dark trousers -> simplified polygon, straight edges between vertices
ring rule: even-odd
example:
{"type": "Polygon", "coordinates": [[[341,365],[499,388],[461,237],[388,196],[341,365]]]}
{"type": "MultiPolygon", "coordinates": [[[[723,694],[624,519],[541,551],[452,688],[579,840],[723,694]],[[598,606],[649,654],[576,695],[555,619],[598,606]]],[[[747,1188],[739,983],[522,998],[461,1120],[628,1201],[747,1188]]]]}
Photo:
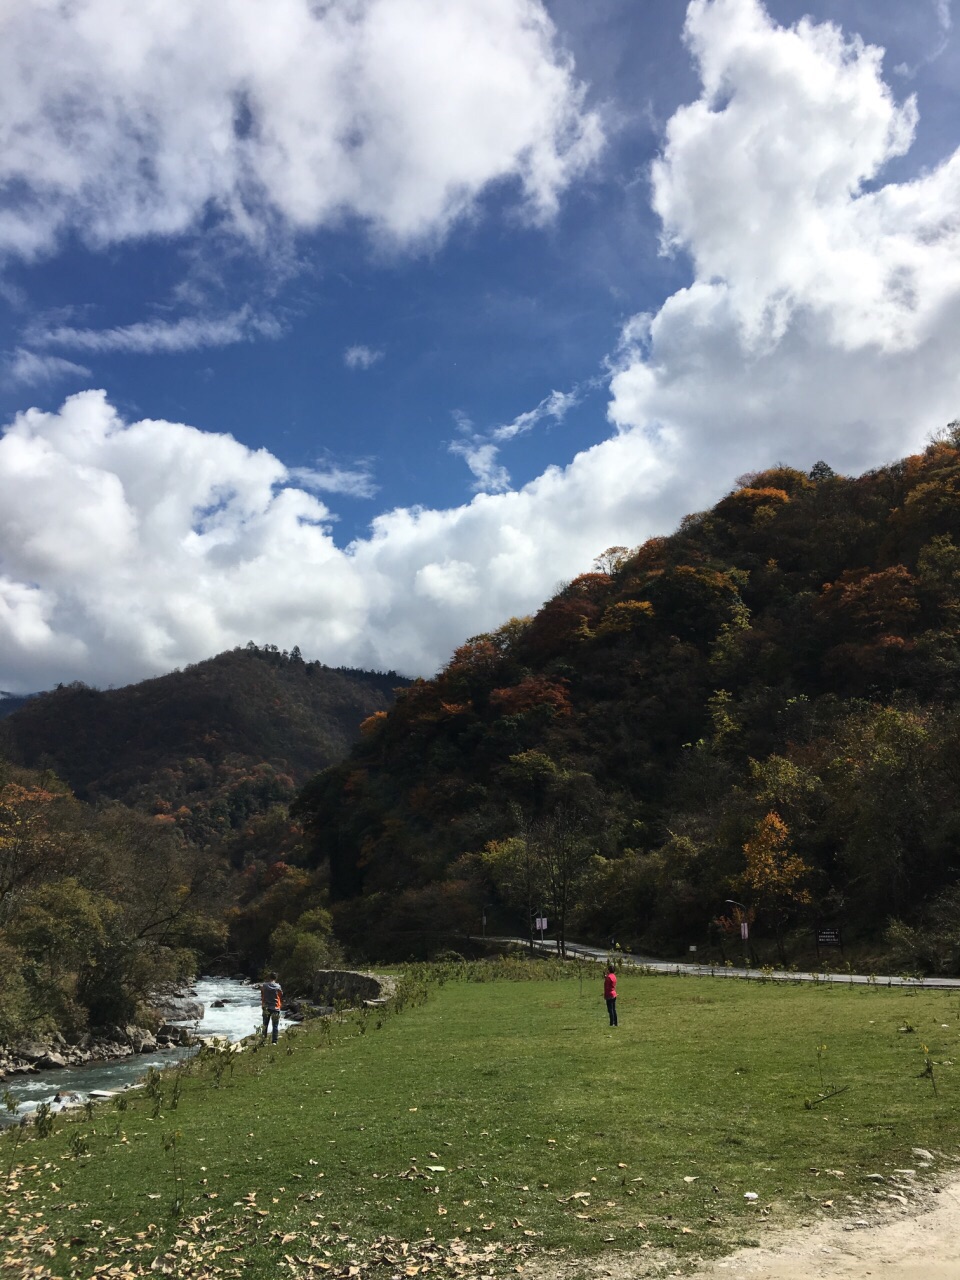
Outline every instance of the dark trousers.
{"type": "Polygon", "coordinates": [[[610,1022],[610,1026],[618,1026],[617,1009],[617,1000],[615,996],[612,998],[607,998],[606,1001],[610,1022]]]}
{"type": "Polygon", "coordinates": [[[263,1034],[265,1038],[268,1031],[268,1026],[272,1018],[272,1042],[277,1044],[278,1038],[278,1029],[280,1010],[275,1010],[263,1009],[263,1034]]]}

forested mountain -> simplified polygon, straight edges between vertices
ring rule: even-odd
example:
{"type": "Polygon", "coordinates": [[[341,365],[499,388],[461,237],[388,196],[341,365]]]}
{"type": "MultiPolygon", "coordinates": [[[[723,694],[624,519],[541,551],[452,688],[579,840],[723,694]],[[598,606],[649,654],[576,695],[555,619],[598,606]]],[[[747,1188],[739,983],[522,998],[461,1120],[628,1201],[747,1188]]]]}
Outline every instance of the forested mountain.
{"type": "Polygon", "coordinates": [[[338,927],[356,947],[405,954],[437,945],[443,932],[478,927],[482,906],[497,904],[499,919],[524,928],[528,912],[544,908],[555,926],[669,951],[709,939],[738,955],[741,911],[773,960],[826,922],[912,966],[958,967],[960,930],[960,427],[957,422],[922,453],[854,479],[838,475],[821,462],[808,475],[784,466],[746,477],[711,510],[687,517],[675,533],[632,550],[612,548],[536,613],[465,642],[438,677],[403,690],[393,710],[371,716],[349,758],[310,781],[294,809],[305,822],[317,864],[329,861],[338,927]]]}
{"type": "Polygon", "coordinates": [[[0,724],[0,1044],[55,1030],[77,1037],[88,1027],[127,1023],[144,1015],[144,1004],[157,988],[210,965],[256,972],[267,962],[279,969],[289,992],[308,989],[313,972],[337,954],[327,904],[327,869],[307,867],[300,826],[289,817],[288,802],[311,772],[345,756],[363,718],[390,705],[399,676],[328,668],[270,647],[248,646],[153,681],[106,692],[75,685],[32,698],[0,724]]]}
{"type": "Polygon", "coordinates": [[[192,841],[202,843],[238,827],[250,816],[290,800],[308,776],[345,756],[363,718],[392,704],[394,687],[408,683],[397,675],[330,668],[274,648],[248,645],[156,679],[105,691],[74,684],[30,699],[0,723],[0,754],[25,767],[53,770],[82,801],[117,800],[173,821],[192,841]]]}

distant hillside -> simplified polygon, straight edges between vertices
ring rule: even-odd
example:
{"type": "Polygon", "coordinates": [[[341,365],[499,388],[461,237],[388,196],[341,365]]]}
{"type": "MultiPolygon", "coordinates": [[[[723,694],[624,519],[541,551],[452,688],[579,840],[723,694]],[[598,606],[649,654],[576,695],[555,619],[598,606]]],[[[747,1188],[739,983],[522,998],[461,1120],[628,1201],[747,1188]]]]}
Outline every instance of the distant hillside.
{"type": "Polygon", "coordinates": [[[329,668],[275,648],[251,646],[227,652],[178,672],[108,692],[73,684],[30,699],[0,723],[0,753],[26,767],[54,770],[82,800],[115,799],[157,814],[172,815],[194,839],[204,840],[230,829],[277,801],[288,801],[308,776],[345,757],[365,718],[392,705],[394,687],[408,683],[398,675],[329,668]]]}
{"type": "Polygon", "coordinates": [[[784,954],[790,934],[810,940],[815,921],[835,923],[862,940],[885,938],[906,967],[960,967],[960,432],[957,422],[923,453],[857,478],[837,476],[823,463],[807,474],[784,466],[746,477],[713,509],[685,518],[677,532],[632,550],[613,547],[537,612],[463,644],[440,675],[404,690],[390,713],[370,721],[349,758],[308,783],[294,811],[307,824],[318,865],[329,860],[340,929],[359,946],[366,937],[401,956],[436,945],[443,930],[477,928],[484,904],[518,929],[542,907],[557,925],[660,949],[712,942],[739,955],[741,909],[772,960],[784,954]]]}
{"type": "Polygon", "coordinates": [[[32,694],[19,695],[0,690],[0,720],[17,710],[32,698],[39,695],[30,693],[32,694]]]}

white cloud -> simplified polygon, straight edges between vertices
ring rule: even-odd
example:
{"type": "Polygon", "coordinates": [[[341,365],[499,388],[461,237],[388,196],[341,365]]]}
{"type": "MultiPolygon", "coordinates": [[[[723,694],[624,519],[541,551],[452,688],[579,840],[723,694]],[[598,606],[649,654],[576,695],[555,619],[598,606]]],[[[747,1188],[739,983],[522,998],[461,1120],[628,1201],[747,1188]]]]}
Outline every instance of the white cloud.
{"type": "MultiPolygon", "coordinates": [[[[895,102],[882,80],[880,56],[826,24],[779,28],[754,0],[693,0],[686,34],[705,81],[701,99],[674,114],[654,177],[654,198],[669,250],[689,257],[692,280],[655,311],[626,323],[612,369],[610,414],[617,434],[515,491],[481,493],[456,510],[402,509],[378,515],[368,536],[340,549],[331,538],[332,512],[273,455],[179,423],[121,421],[101,391],[73,396],[57,414],[32,410],[17,417],[0,442],[0,686],[28,690],[75,677],[104,683],[152,674],[251,639],[301,648],[328,661],[430,674],[465,637],[530,610],[610,544],[635,543],[720,496],[739,472],[782,460],[807,467],[820,456],[839,469],[856,470],[896,457],[960,412],[960,377],[954,338],[960,330],[960,152],[910,182],[883,184],[883,166],[909,145],[915,108],[895,102]]],[[[459,416],[461,452],[487,489],[501,485],[496,441],[459,416]]],[[[527,424],[522,415],[499,429],[508,433],[527,424]]]]}
{"type": "Polygon", "coordinates": [[[142,0],[37,1],[0,6],[0,180],[11,194],[0,216],[0,250],[27,258],[50,252],[69,229],[94,245],[195,231],[211,216],[267,246],[277,221],[291,229],[315,229],[358,217],[379,235],[402,245],[443,234],[492,183],[513,180],[530,218],[549,217],[565,187],[593,160],[602,144],[602,128],[558,43],[542,0],[334,0],[320,4],[307,0],[142,0]]]}
{"type": "Polygon", "coordinates": [[[78,328],[62,325],[51,329],[34,328],[28,337],[32,344],[41,347],[59,347],[94,353],[170,354],[210,347],[218,347],[263,338],[277,339],[282,333],[282,325],[271,315],[254,315],[249,307],[244,307],[223,317],[184,317],[175,321],[153,320],[105,329],[78,328]]]}
{"type": "Polygon", "coordinates": [[[653,197],[667,250],[689,254],[695,278],[651,316],[636,317],[625,329],[612,383],[611,418],[620,429],[660,427],[670,430],[683,460],[691,506],[716,497],[716,479],[784,458],[802,465],[822,456],[838,467],[857,469],[896,457],[960,410],[960,383],[953,336],[960,321],[960,152],[911,182],[881,184],[883,166],[909,148],[917,115],[913,98],[898,106],[881,76],[881,53],[829,25],[803,20],[791,29],[778,27],[755,0],[692,0],[685,33],[704,80],[701,99],[675,112],[653,175],[653,197]]]}
{"type": "Polygon", "coordinates": [[[84,378],[89,376],[91,371],[86,367],[56,356],[37,353],[28,349],[19,347],[9,354],[6,361],[5,381],[10,385],[29,386],[41,385],[58,381],[64,378],[84,378]]]}
{"type": "Polygon", "coordinates": [[[509,471],[498,461],[501,445],[527,433],[546,420],[562,421],[568,411],[580,402],[580,388],[568,392],[552,391],[532,410],[523,412],[509,423],[498,426],[486,433],[477,433],[471,420],[461,410],[453,413],[461,437],[448,444],[449,452],[464,459],[474,478],[474,490],[478,492],[504,492],[510,488],[511,480],[509,471]]]}
{"type": "Polygon", "coordinates": [[[344,363],[351,369],[367,370],[380,361],[384,357],[384,352],[364,345],[356,345],[347,348],[344,352],[344,363]]]}
{"type": "Polygon", "coordinates": [[[551,391],[534,409],[521,413],[512,422],[496,427],[490,436],[499,443],[505,442],[530,431],[547,419],[551,418],[556,422],[560,422],[579,401],[579,388],[569,392],[551,391]]]}
{"type": "Polygon", "coordinates": [[[352,467],[344,467],[334,463],[329,463],[325,465],[308,468],[289,468],[290,478],[306,488],[315,491],[338,494],[360,498],[372,498],[378,492],[378,487],[373,478],[370,464],[366,463],[352,467]]]}
{"type": "Polygon", "coordinates": [[[894,68],[896,73],[907,78],[913,78],[921,66],[928,65],[939,59],[949,46],[951,38],[952,24],[951,0],[931,0],[936,19],[938,31],[938,37],[936,45],[923,57],[919,66],[912,66],[904,62],[894,68]]]}
{"type": "Polygon", "coordinates": [[[69,398],[58,413],[22,412],[0,439],[0,650],[5,655],[0,686],[28,690],[79,677],[101,684],[141,678],[253,639],[301,648],[330,662],[431,673],[465,636],[498,624],[513,614],[527,612],[636,521],[638,506],[650,501],[653,519],[663,518],[655,497],[664,462],[641,432],[631,433],[579,456],[566,471],[553,468],[519,492],[477,496],[468,506],[449,511],[395,510],[376,518],[369,537],[339,549],[330,535],[331,512],[266,450],[251,451],[229,437],[163,421],[123,422],[101,391],[87,391],[69,398]]]}
{"type": "Polygon", "coordinates": [[[502,492],[508,490],[511,482],[509,472],[498,460],[498,446],[488,441],[475,438],[454,440],[448,446],[449,452],[463,459],[474,477],[474,489],[479,492],[502,492]]]}

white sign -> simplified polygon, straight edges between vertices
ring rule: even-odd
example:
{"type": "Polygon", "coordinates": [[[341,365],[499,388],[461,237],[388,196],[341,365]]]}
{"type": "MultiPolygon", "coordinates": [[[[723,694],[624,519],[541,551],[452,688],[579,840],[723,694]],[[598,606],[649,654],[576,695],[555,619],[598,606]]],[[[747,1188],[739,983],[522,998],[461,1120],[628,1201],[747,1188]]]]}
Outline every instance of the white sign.
{"type": "Polygon", "coordinates": [[[547,927],[547,918],[537,916],[535,922],[535,928],[542,933],[546,931],[547,927]]]}
{"type": "Polygon", "coordinates": [[[749,937],[749,927],[747,921],[742,921],[740,927],[741,937],[745,942],[749,937]]]}

